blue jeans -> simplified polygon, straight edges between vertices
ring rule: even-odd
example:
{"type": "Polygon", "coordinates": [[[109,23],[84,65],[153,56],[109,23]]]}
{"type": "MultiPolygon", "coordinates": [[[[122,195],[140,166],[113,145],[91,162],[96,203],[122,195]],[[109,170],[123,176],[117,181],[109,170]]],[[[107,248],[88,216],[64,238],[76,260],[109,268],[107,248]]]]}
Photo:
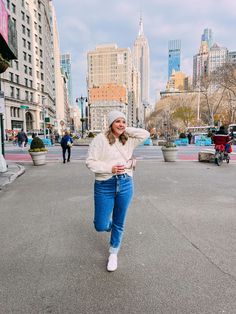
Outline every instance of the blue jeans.
{"type": "Polygon", "coordinates": [[[120,247],[123,234],[127,210],[129,206],[133,196],[133,179],[125,173],[121,175],[115,175],[111,178],[107,180],[103,181],[95,180],[94,189],[95,212],[94,217],[94,225],[96,230],[100,232],[105,231],[111,231],[110,246],[109,253],[118,253],[120,247]]]}

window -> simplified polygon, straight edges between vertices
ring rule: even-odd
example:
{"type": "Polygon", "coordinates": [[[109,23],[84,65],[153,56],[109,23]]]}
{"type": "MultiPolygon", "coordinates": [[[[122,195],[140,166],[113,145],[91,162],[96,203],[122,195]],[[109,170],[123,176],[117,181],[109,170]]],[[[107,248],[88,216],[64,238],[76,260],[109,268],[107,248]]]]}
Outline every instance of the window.
{"type": "Polygon", "coordinates": [[[19,70],[19,65],[18,61],[15,60],[16,71],[17,70],[19,70]]]}
{"type": "Polygon", "coordinates": [[[38,23],[34,22],[34,27],[36,31],[37,29],[37,24],[38,23]]]}
{"type": "Polygon", "coordinates": [[[15,82],[19,84],[19,75],[16,74],[15,77],[15,82]]]}
{"type": "Polygon", "coordinates": [[[28,62],[31,63],[32,62],[32,58],[30,54],[28,54],[28,62]]]}
{"type": "Polygon", "coordinates": [[[31,44],[28,40],[27,45],[29,50],[31,50],[31,44]]]}
{"type": "Polygon", "coordinates": [[[29,80],[29,85],[32,89],[33,87],[33,81],[31,80],[29,80]]]}
{"type": "Polygon", "coordinates": [[[22,19],[24,22],[25,18],[25,14],[22,10],[21,12],[22,19]]]}
{"type": "Polygon", "coordinates": [[[28,70],[30,76],[32,76],[32,68],[30,67],[28,68],[29,72],[28,70]]]}
{"type": "Polygon", "coordinates": [[[13,73],[10,72],[9,74],[9,78],[12,83],[13,81],[13,73]]]}
{"type": "Polygon", "coordinates": [[[28,15],[27,14],[26,19],[27,24],[31,23],[30,22],[30,19],[28,15]]]}
{"type": "Polygon", "coordinates": [[[25,34],[25,25],[22,24],[22,33],[25,34]]]}
{"type": "Polygon", "coordinates": [[[44,92],[44,85],[42,83],[41,87],[41,91],[44,92]]]}
{"type": "Polygon", "coordinates": [[[28,87],[28,80],[29,79],[25,78],[25,86],[28,87]]]}
{"type": "Polygon", "coordinates": [[[28,101],[29,99],[29,92],[27,91],[25,91],[25,100],[28,101]]]}
{"type": "Polygon", "coordinates": [[[42,14],[38,13],[38,19],[41,23],[41,15],[42,14]]]}
{"type": "Polygon", "coordinates": [[[24,66],[24,73],[27,74],[28,72],[27,66],[25,64],[24,66]]]}
{"type": "Polygon", "coordinates": [[[23,52],[23,58],[25,62],[27,60],[27,56],[26,52],[23,52]]]}
{"type": "Polygon", "coordinates": [[[30,101],[33,102],[33,92],[30,92],[30,101]]]}
{"type": "Polygon", "coordinates": [[[19,99],[20,99],[20,89],[18,88],[16,88],[16,98],[19,99]]]}
{"type": "Polygon", "coordinates": [[[43,53],[41,48],[40,51],[40,57],[43,57],[43,53]]]}
{"type": "Polygon", "coordinates": [[[35,41],[37,44],[38,41],[38,37],[36,33],[35,35],[35,41]]]}
{"type": "Polygon", "coordinates": [[[14,13],[16,13],[16,8],[15,4],[12,3],[12,13],[16,14],[14,13]]]}
{"type": "Polygon", "coordinates": [[[39,78],[39,71],[37,71],[36,73],[38,80],[39,78]]]}
{"type": "Polygon", "coordinates": [[[30,29],[27,28],[27,36],[30,37],[30,29]]]}
{"type": "Polygon", "coordinates": [[[10,86],[10,97],[14,97],[14,87],[12,86],[10,86]]]}
{"type": "Polygon", "coordinates": [[[22,39],[23,43],[23,47],[26,47],[26,41],[23,37],[22,39]]]}
{"type": "Polygon", "coordinates": [[[7,8],[9,11],[10,7],[10,0],[7,0],[7,8]]]}
{"type": "Polygon", "coordinates": [[[43,69],[43,63],[44,62],[40,61],[40,68],[43,69]]]}
{"type": "Polygon", "coordinates": [[[41,75],[41,80],[44,80],[44,76],[42,72],[41,75]]]}
{"type": "Polygon", "coordinates": [[[14,28],[16,28],[16,19],[14,18],[12,18],[12,23],[13,21],[14,28]]]}
{"type": "Polygon", "coordinates": [[[38,28],[40,35],[42,32],[42,28],[39,24],[38,28]]]}
{"type": "Polygon", "coordinates": [[[22,0],[22,7],[26,6],[25,5],[25,0],[22,0]]]}
{"type": "Polygon", "coordinates": [[[39,37],[39,44],[42,45],[42,38],[39,37]]]}

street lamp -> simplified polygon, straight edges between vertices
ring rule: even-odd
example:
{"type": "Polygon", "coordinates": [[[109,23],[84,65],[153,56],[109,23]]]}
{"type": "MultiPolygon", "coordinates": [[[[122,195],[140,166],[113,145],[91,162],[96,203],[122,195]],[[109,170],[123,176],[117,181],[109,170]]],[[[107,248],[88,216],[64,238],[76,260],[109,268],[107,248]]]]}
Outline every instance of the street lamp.
{"type": "Polygon", "coordinates": [[[82,129],[82,139],[84,136],[84,119],[85,121],[84,116],[84,101],[87,102],[87,97],[83,97],[81,94],[81,97],[77,98],[76,99],[77,104],[79,100],[80,101],[81,109],[81,120],[80,118],[82,129]]]}
{"type": "Polygon", "coordinates": [[[46,114],[44,113],[46,113],[45,102],[46,96],[42,96],[42,100],[43,114],[43,125],[44,139],[46,138],[46,131],[45,118],[46,114]]]}
{"type": "Polygon", "coordinates": [[[146,130],[146,110],[149,105],[148,103],[143,103],[144,109],[144,117],[143,115],[144,121],[144,127],[146,130]]]}

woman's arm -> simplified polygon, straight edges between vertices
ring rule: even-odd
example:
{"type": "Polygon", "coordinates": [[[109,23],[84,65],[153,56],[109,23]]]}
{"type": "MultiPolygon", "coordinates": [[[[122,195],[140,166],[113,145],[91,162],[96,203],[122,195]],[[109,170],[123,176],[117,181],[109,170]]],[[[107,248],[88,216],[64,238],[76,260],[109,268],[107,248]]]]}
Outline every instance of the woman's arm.
{"type": "Polygon", "coordinates": [[[92,172],[97,173],[106,173],[111,174],[112,172],[112,165],[106,161],[104,161],[102,157],[104,156],[105,145],[104,140],[102,137],[102,135],[98,135],[98,136],[94,138],[89,147],[88,156],[86,160],[86,165],[92,172]]]}
{"type": "Polygon", "coordinates": [[[128,132],[129,137],[133,139],[134,141],[134,145],[137,146],[143,142],[148,138],[149,138],[150,134],[147,130],[141,128],[127,127],[126,130],[127,134],[128,132]]]}

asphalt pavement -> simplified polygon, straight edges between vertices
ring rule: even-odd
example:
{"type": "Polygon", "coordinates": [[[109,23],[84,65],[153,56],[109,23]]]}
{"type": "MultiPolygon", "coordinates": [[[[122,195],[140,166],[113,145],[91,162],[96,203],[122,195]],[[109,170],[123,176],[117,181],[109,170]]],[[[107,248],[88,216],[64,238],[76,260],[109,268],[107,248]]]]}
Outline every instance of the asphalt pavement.
{"type": "Polygon", "coordinates": [[[124,238],[118,261],[118,270],[113,273],[106,272],[106,262],[108,255],[108,233],[97,233],[93,227],[93,174],[85,167],[84,160],[64,164],[58,162],[36,167],[29,163],[23,164],[25,172],[10,184],[5,184],[0,191],[0,314],[17,313],[25,314],[44,313],[113,313],[117,314],[128,313],[201,314],[236,313],[236,212],[235,179],[236,163],[224,164],[220,167],[213,164],[186,161],[170,163],[159,161],[139,161],[134,175],[135,187],[135,197],[129,210],[124,238]]]}

